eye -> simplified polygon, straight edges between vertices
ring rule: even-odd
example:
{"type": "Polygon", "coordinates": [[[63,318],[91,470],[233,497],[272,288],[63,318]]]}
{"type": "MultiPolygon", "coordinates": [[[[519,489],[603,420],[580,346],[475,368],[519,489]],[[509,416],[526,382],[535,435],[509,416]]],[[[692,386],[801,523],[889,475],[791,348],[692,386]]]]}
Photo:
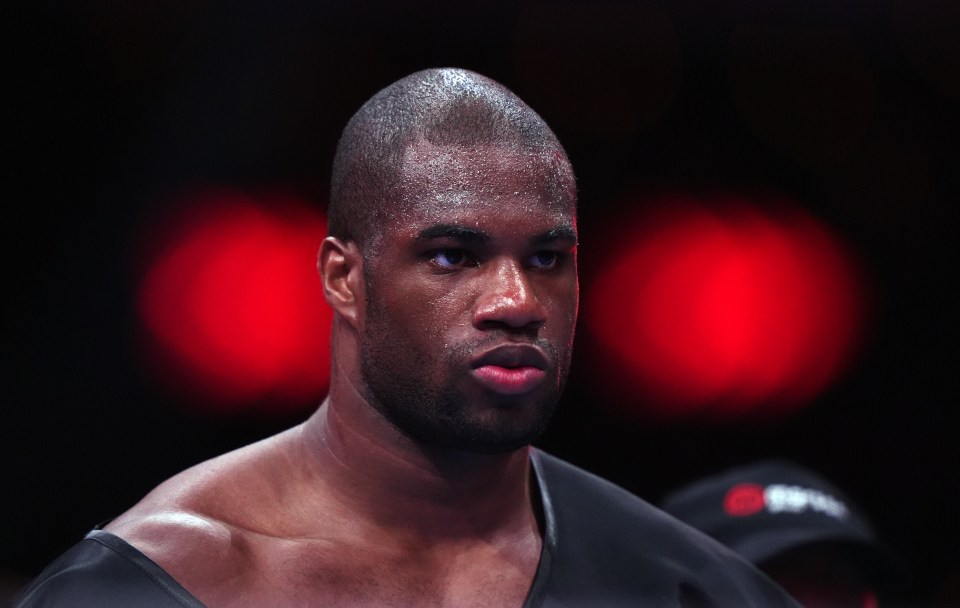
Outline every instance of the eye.
{"type": "Polygon", "coordinates": [[[471,265],[471,261],[464,250],[452,248],[438,250],[431,255],[431,261],[439,267],[448,269],[465,267],[471,265]]]}
{"type": "Polygon", "coordinates": [[[534,254],[528,259],[528,263],[535,268],[548,270],[557,266],[561,260],[561,254],[550,251],[542,251],[534,254]]]}

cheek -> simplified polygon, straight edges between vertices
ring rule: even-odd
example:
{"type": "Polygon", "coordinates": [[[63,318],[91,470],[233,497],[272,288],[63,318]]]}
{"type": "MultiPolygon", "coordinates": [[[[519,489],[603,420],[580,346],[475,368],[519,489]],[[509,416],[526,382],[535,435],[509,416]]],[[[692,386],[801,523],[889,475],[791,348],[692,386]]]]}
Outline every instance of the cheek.
{"type": "Polygon", "coordinates": [[[548,301],[549,315],[556,320],[555,325],[558,332],[562,330],[572,334],[577,319],[579,302],[579,290],[577,278],[574,277],[554,287],[548,301]]]}
{"type": "Polygon", "coordinates": [[[469,325],[469,295],[462,289],[452,289],[435,281],[428,282],[409,276],[406,280],[394,282],[384,285],[380,291],[379,310],[382,323],[393,327],[384,328],[392,333],[399,334],[412,345],[427,343],[436,349],[438,340],[442,346],[445,335],[460,326],[469,325]]]}

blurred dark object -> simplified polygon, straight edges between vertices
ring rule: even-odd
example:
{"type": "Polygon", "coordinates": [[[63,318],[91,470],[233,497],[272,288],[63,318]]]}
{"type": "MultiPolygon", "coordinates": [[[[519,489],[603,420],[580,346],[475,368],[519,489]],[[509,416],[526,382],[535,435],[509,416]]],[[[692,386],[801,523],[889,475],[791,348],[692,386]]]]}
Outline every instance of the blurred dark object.
{"type": "Polygon", "coordinates": [[[779,460],[768,460],[736,467],[692,483],[667,496],[661,505],[664,510],[722,542],[766,572],[808,608],[873,607],[884,604],[883,598],[900,597],[907,583],[906,565],[878,536],[864,513],[843,491],[817,474],[796,464],[779,460]]]}

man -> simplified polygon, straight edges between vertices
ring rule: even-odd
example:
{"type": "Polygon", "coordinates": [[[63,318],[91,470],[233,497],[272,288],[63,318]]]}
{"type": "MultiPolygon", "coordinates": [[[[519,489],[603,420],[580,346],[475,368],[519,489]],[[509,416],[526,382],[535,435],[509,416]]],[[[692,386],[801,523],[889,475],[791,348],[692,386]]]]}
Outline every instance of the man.
{"type": "Polygon", "coordinates": [[[196,466],[160,485],[137,505],[61,557],[27,591],[20,605],[229,606],[792,606],[784,593],[731,552],[618,488],[531,448],[558,400],[569,368],[578,299],[575,178],[564,150],[541,118],[502,85],[465,70],[422,71],[396,82],[370,99],[347,124],[334,161],[328,236],[318,258],[326,296],[333,309],[331,393],[311,419],[287,432],[196,466]]]}

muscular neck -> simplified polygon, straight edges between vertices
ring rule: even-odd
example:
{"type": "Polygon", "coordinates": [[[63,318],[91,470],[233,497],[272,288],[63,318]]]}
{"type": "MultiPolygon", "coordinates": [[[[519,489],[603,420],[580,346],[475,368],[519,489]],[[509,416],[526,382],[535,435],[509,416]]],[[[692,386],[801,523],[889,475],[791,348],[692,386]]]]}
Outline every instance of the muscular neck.
{"type": "Polygon", "coordinates": [[[310,463],[312,473],[329,495],[344,507],[379,527],[386,528],[432,543],[443,540],[488,538],[492,535],[537,533],[537,526],[530,485],[529,447],[504,454],[474,454],[422,445],[401,433],[363,400],[351,383],[335,384],[329,398],[302,427],[300,437],[304,461],[310,463]]]}

